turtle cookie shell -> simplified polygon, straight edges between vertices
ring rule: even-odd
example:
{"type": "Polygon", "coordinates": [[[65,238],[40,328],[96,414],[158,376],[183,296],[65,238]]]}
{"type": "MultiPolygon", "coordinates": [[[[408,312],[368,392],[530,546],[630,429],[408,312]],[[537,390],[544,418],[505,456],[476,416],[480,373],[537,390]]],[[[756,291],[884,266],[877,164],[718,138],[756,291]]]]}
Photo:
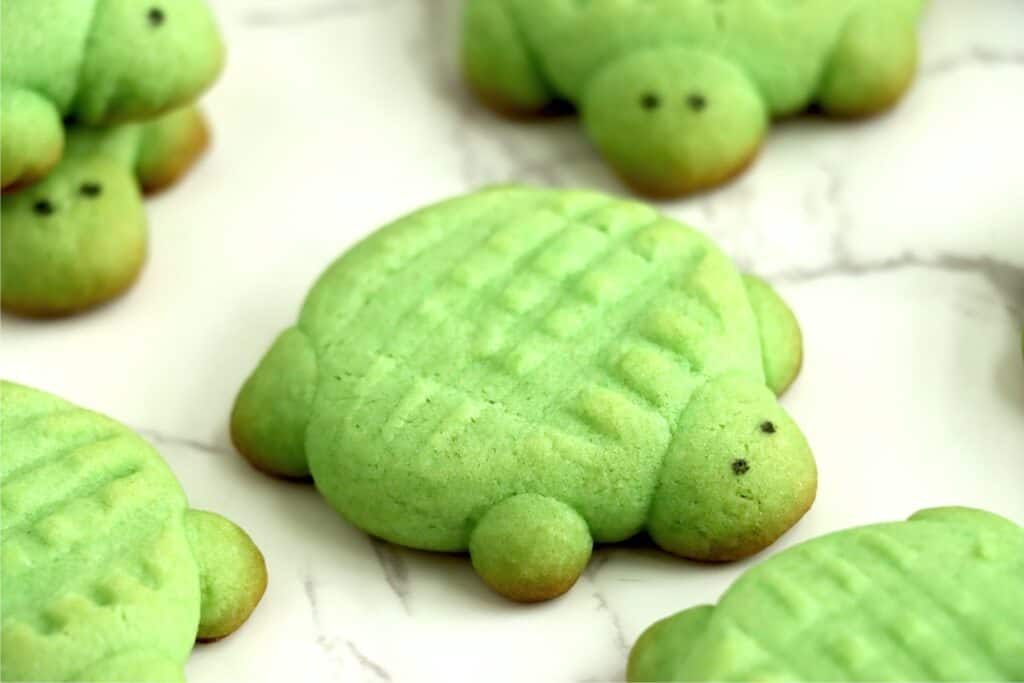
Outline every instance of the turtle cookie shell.
{"type": "Polygon", "coordinates": [[[263,557],[245,532],[219,515],[189,508],[183,491],[163,460],[143,439],[115,421],[37,390],[4,381],[0,386],[3,444],[0,460],[0,496],[2,500],[2,650],[0,654],[0,676],[3,680],[32,681],[124,680],[143,681],[184,680],[184,665],[196,640],[214,640],[230,634],[245,621],[262,596],[267,578],[263,557]]]}
{"type": "Polygon", "coordinates": [[[788,549],[745,572],[714,606],[697,606],[654,624],[638,639],[629,659],[628,678],[632,681],[734,681],[767,680],[822,681],[1020,681],[1024,675],[1024,530],[1009,520],[981,510],[954,507],[923,510],[906,521],[874,525],[837,532],[788,549]]]}
{"type": "Polygon", "coordinates": [[[438,551],[467,551],[485,582],[507,597],[527,601],[548,599],[568,590],[588,561],[593,543],[617,543],[645,529],[662,548],[684,557],[720,561],[742,558],[770,544],[808,510],[817,488],[814,460],[803,435],[776,399],[800,370],[800,331],[790,310],[766,283],[742,274],[707,237],[642,205],[591,192],[499,187],[431,206],[384,227],[335,261],[310,292],[296,325],[282,333],[240,392],[231,420],[235,445],[260,469],[286,477],[312,477],[318,489],[346,519],[371,534],[405,546],[438,551]]]}

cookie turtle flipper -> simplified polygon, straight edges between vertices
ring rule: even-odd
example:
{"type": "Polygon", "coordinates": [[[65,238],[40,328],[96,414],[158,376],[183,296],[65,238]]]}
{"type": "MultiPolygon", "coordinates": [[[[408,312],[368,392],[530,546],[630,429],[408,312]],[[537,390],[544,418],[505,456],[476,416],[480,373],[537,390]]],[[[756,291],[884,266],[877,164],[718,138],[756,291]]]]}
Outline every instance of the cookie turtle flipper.
{"type": "Polygon", "coordinates": [[[751,306],[757,319],[762,350],[763,365],[767,384],[777,396],[782,395],[799,374],[803,359],[803,347],[802,334],[796,318],[791,309],[771,286],[763,280],[753,275],[744,275],[743,279],[751,306]]]}
{"type": "Polygon", "coordinates": [[[0,171],[0,181],[5,190],[30,183],[43,177],[60,161],[64,146],[64,130],[60,114],[50,101],[29,90],[5,84],[3,96],[0,100],[0,155],[3,161],[0,171]]]}
{"type": "Polygon", "coordinates": [[[43,180],[5,196],[0,211],[0,271],[2,304],[5,309],[25,315],[50,317],[71,314],[110,300],[128,288],[140,272],[146,253],[146,217],[136,180],[118,161],[102,155],[80,156],[69,153],[43,180]]]}
{"type": "Polygon", "coordinates": [[[551,599],[565,593],[576,581],[585,568],[591,555],[593,542],[587,523],[573,508],[557,500],[537,494],[519,494],[506,499],[489,509],[476,525],[470,537],[469,550],[474,569],[489,586],[505,597],[520,602],[536,602],[551,599]]]}
{"type": "Polygon", "coordinates": [[[189,167],[208,145],[209,131],[204,118],[196,106],[188,106],[144,125],[142,129],[135,169],[145,192],[154,192],[173,184],[189,167]]]}
{"type": "Polygon", "coordinates": [[[526,115],[540,113],[555,99],[537,68],[535,60],[502,0],[469,0],[464,6],[461,51],[462,66],[466,80],[486,105],[502,113],[513,115],[526,115]]]}
{"type": "Polygon", "coordinates": [[[201,510],[189,509],[186,514],[186,524],[190,543],[200,571],[201,604],[197,640],[208,641],[220,639],[234,632],[249,616],[263,595],[267,582],[267,573],[264,558],[249,536],[234,523],[217,514],[201,510]]]}
{"type": "Polygon", "coordinates": [[[641,635],[632,649],[628,660],[626,679],[631,682],[681,680],[679,667],[685,660],[696,644],[714,610],[712,604],[694,607],[659,621],[646,629],[641,635]]]}
{"type": "Polygon", "coordinates": [[[179,682],[184,683],[185,677],[183,664],[169,659],[157,652],[134,650],[98,661],[76,675],[72,680],[89,681],[100,683],[152,683],[179,682]]]}
{"type": "Polygon", "coordinates": [[[866,3],[851,16],[839,39],[825,72],[816,99],[828,114],[840,116],[864,116],[884,110],[896,102],[912,81],[918,58],[916,20],[923,3],[919,0],[873,0],[866,3]]]}
{"type": "Polygon", "coordinates": [[[295,326],[281,334],[243,386],[236,400],[231,417],[231,435],[236,448],[257,468],[272,475],[290,478],[306,478],[310,474],[305,451],[305,435],[314,396],[317,372],[317,363],[314,349],[307,335],[295,326]]]}

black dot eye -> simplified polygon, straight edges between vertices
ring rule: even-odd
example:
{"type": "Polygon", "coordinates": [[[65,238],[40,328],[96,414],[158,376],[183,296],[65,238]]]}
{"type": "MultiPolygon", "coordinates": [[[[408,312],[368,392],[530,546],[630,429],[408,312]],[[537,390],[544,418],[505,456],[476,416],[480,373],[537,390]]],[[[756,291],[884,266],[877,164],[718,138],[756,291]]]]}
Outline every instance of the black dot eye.
{"type": "Polygon", "coordinates": [[[660,99],[655,93],[646,93],[640,97],[640,104],[643,109],[648,110],[654,110],[660,106],[660,99]]]}
{"type": "Polygon", "coordinates": [[[744,475],[749,471],[750,467],[748,462],[744,459],[737,459],[732,462],[731,467],[734,474],[739,475],[744,475]]]}
{"type": "Polygon", "coordinates": [[[55,206],[48,199],[39,199],[33,205],[33,210],[36,214],[44,216],[51,215],[55,210],[55,206]]]}
{"type": "Polygon", "coordinates": [[[773,434],[776,432],[776,428],[773,422],[769,421],[764,421],[760,426],[761,432],[768,434],[773,434]]]}
{"type": "Polygon", "coordinates": [[[80,194],[86,197],[94,198],[98,196],[102,193],[102,187],[99,183],[93,182],[84,182],[79,189],[80,194]]]}
{"type": "Polygon", "coordinates": [[[705,109],[707,105],[707,100],[701,93],[692,93],[686,97],[686,103],[694,112],[699,112],[705,109]]]}
{"type": "Polygon", "coordinates": [[[152,26],[157,27],[163,24],[165,20],[165,15],[163,10],[157,7],[153,7],[147,11],[147,19],[152,26]]]}

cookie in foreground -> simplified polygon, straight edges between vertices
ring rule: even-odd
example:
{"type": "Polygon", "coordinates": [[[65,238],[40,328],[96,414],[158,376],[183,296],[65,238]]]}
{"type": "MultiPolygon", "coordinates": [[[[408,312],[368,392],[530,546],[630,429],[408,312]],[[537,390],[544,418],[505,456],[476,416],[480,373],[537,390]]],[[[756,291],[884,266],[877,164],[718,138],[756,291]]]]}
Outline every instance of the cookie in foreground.
{"type": "Polygon", "coordinates": [[[687,0],[587,0],[465,0],[461,48],[464,74],[471,88],[492,108],[521,115],[544,112],[556,101],[568,101],[577,108],[587,135],[625,182],[643,194],[673,197],[720,184],[742,171],[753,160],[772,119],[793,115],[813,106],[835,116],[869,115],[895,103],[910,84],[917,64],[917,22],[924,0],[840,0],[800,2],[789,0],[687,0]]]}
{"type": "Polygon", "coordinates": [[[222,68],[224,48],[212,14],[205,0],[5,0],[0,6],[0,81],[4,93],[0,105],[0,155],[3,159],[2,189],[29,183],[44,177],[61,159],[65,143],[64,122],[70,120],[86,126],[107,126],[150,119],[191,103],[214,81],[222,68]]]}
{"type": "Polygon", "coordinates": [[[628,670],[629,681],[747,680],[842,681],[1024,681],[1024,529],[995,514],[975,509],[950,507],[922,510],[903,522],[872,525],[833,533],[787,549],[745,572],[715,605],[697,606],[656,623],[641,636],[631,652],[628,670]]]}
{"type": "Polygon", "coordinates": [[[469,552],[476,571],[496,591],[518,601],[551,599],[571,588],[589,560],[593,543],[615,543],[646,530],[660,547],[686,558],[723,562],[751,555],[773,542],[805,513],[816,495],[816,468],[808,443],[776,398],[798,374],[802,356],[801,332],[791,311],[765,282],[741,275],[730,260],[704,235],[641,204],[589,192],[501,186],[425,208],[377,231],[336,260],[310,292],[295,325],[283,331],[240,391],[230,424],[236,447],[259,469],[282,477],[311,477],[331,505],[355,526],[393,543],[434,551],[469,552]]]}
{"type": "Polygon", "coordinates": [[[192,105],[145,123],[101,128],[77,127],[70,129],[64,158],[44,179],[4,195],[0,213],[2,308],[22,315],[46,317],[74,314],[106,302],[128,289],[137,278],[145,261],[147,238],[142,192],[155,192],[173,183],[194,161],[208,144],[208,131],[201,113],[192,105]]]}
{"type": "Polygon", "coordinates": [[[263,556],[243,530],[215,513],[190,509],[180,485],[157,452],[139,436],[117,422],[46,393],[7,381],[0,384],[3,441],[0,462],[0,496],[2,500],[2,649],[0,653],[0,678],[6,681],[183,681],[184,666],[196,640],[215,640],[234,632],[248,617],[264,593],[267,577],[263,556]]]}

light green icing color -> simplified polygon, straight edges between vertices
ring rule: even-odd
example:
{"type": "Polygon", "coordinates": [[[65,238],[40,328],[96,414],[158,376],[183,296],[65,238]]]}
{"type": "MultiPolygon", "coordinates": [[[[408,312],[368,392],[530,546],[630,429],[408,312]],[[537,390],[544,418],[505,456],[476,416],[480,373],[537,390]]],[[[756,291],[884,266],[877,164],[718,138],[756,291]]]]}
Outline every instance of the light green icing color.
{"type": "Polygon", "coordinates": [[[266,576],[262,557],[245,533],[219,516],[189,509],[182,489],[159,455],[144,440],[120,424],[45,393],[5,381],[0,386],[3,443],[0,453],[0,490],[2,537],[0,612],[2,619],[0,678],[6,681],[123,680],[183,680],[183,666],[197,637],[220,637],[237,627],[253,609],[264,591],[266,576]]]}
{"type": "MultiPolygon", "coordinates": [[[[423,549],[470,552],[487,582],[510,597],[538,599],[559,594],[574,581],[593,542],[617,542],[646,529],[665,549],[692,558],[727,560],[750,554],[772,542],[802,515],[814,500],[815,464],[804,438],[766,384],[764,352],[799,358],[799,334],[792,345],[761,349],[762,330],[789,326],[793,316],[761,321],[757,313],[778,314],[772,306],[753,307],[743,279],[729,260],[706,236],[640,205],[589,192],[508,187],[491,189],[420,210],[383,228],[343,255],[320,279],[306,300],[297,325],[282,334],[239,393],[231,423],[239,450],[264,471],[295,477],[311,474],[319,490],[342,515],[364,530],[395,543],[423,549]],[[507,547],[539,547],[514,576],[507,547]],[[541,526],[516,523],[532,509],[541,526]]],[[[768,366],[799,366],[773,359],[768,366]]]]}
{"type": "Polygon", "coordinates": [[[466,79],[485,101],[501,110],[517,113],[538,112],[560,98],[578,107],[586,132],[623,178],[640,191],[656,195],[676,195],[720,183],[742,169],[754,156],[770,119],[796,113],[816,103],[833,115],[859,115],[884,109],[896,100],[911,81],[917,58],[915,23],[924,0],[489,0],[464,1],[462,53],[466,79]]]}
{"type": "Polygon", "coordinates": [[[995,514],[967,508],[938,508],[918,512],[906,522],[879,524],[837,532],[788,549],[745,572],[714,606],[695,607],[656,623],[640,636],[629,659],[629,681],[965,681],[1024,681],[1024,529],[995,514]]]}
{"type": "Polygon", "coordinates": [[[187,107],[147,123],[94,129],[79,127],[69,132],[67,149],[60,164],[42,181],[5,195],[0,210],[2,301],[4,308],[25,314],[46,316],[73,313],[109,300],[127,288],[140,272],[146,254],[146,221],[141,191],[156,190],[174,181],[204,147],[208,136],[203,119],[195,107],[187,107]]]}
{"type": "Polygon", "coordinates": [[[3,188],[39,179],[60,159],[65,137],[60,121],[67,117],[95,127],[151,118],[191,102],[214,81],[223,64],[223,47],[212,15],[204,0],[5,0],[0,7],[0,86],[3,90],[0,130],[3,188]]]}

